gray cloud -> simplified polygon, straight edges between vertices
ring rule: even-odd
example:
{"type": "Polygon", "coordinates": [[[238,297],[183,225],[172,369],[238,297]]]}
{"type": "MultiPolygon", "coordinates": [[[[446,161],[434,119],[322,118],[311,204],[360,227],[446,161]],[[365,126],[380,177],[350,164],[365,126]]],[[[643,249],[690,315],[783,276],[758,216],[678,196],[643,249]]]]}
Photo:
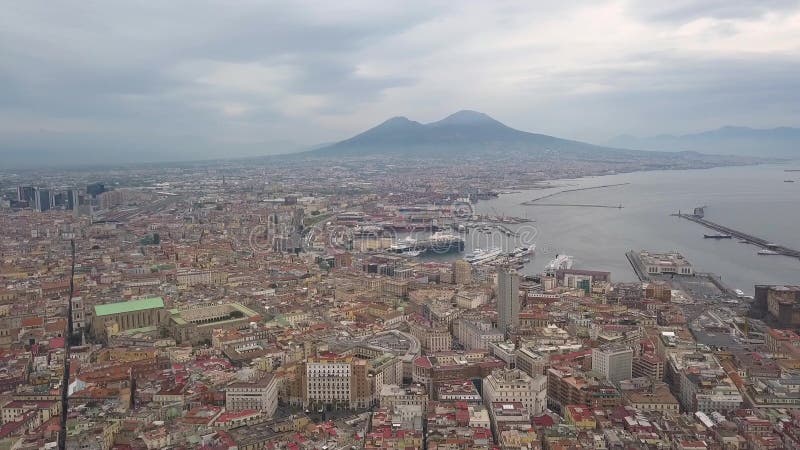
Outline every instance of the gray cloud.
{"type": "Polygon", "coordinates": [[[769,13],[780,13],[795,10],[800,6],[800,0],[705,0],[701,1],[693,0],[672,0],[663,2],[632,2],[631,8],[634,13],[649,20],[673,22],[684,22],[703,18],[726,19],[757,19],[769,13]]]}
{"type": "Polygon", "coordinates": [[[0,154],[10,163],[38,151],[52,161],[115,158],[121,160],[198,158],[269,153],[344,138],[393,115],[405,115],[427,122],[466,107],[486,112],[518,128],[599,142],[617,134],[682,133],[726,124],[764,126],[800,124],[798,73],[800,7],[797,1],[775,1],[569,2],[544,6],[513,2],[367,2],[196,2],[180,0],[171,2],[80,2],[76,4],[17,2],[6,5],[0,19],[0,154]]]}

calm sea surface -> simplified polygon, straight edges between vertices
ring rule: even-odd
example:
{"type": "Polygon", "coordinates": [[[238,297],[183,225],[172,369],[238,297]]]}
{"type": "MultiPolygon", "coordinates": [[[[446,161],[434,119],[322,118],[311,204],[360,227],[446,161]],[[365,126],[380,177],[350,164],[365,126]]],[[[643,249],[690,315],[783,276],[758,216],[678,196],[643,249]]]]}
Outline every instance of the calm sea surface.
{"type": "MultiPolygon", "coordinates": [[[[558,187],[503,194],[499,198],[477,203],[475,209],[477,213],[526,217],[536,220],[528,225],[510,225],[511,229],[520,227],[530,241],[530,227],[535,227],[536,256],[525,266],[524,273],[538,273],[558,253],[574,255],[575,268],[610,270],[615,281],[632,281],[636,278],[625,256],[627,249],[644,249],[661,252],[676,250],[685,255],[697,270],[717,273],[730,286],[752,294],[754,284],[769,283],[800,284],[800,260],[782,256],[757,256],[759,248],[741,243],[736,238],[722,240],[704,239],[703,234],[714,232],[684,219],[669,216],[679,210],[689,213],[694,207],[706,205],[706,219],[800,250],[800,172],[785,172],[784,169],[800,169],[800,163],[793,164],[719,168],[703,170],[641,172],[570,180],[557,180],[552,183],[558,187]],[[540,202],[547,203],[623,206],[623,209],[571,206],[525,206],[520,203],[560,190],[615,184],[627,185],[559,194],[540,202]],[[786,183],[786,179],[795,179],[796,183],[786,183]]],[[[473,231],[468,236],[466,249],[499,245],[511,249],[520,243],[502,239],[499,232],[487,233],[473,231]]]]}

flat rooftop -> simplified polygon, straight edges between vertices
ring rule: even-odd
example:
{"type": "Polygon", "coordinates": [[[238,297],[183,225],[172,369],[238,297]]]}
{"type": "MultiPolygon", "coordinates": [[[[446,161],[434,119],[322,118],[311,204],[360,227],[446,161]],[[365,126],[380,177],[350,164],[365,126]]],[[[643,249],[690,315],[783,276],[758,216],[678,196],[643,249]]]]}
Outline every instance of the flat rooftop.
{"type": "Polygon", "coordinates": [[[675,266],[691,266],[690,262],[684,258],[684,256],[677,252],[662,253],[658,253],[646,251],[640,251],[639,256],[642,263],[646,265],[675,266]]]}

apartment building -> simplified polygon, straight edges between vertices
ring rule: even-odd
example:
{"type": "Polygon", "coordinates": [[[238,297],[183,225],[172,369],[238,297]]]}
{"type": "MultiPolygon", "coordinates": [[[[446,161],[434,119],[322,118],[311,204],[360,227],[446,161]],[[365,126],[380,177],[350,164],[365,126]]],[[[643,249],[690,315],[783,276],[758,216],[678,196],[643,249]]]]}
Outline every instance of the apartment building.
{"type": "Polygon", "coordinates": [[[277,408],[278,388],[278,379],[272,375],[266,375],[265,377],[253,382],[238,382],[228,385],[225,390],[225,408],[230,411],[257,410],[261,411],[264,417],[271,418],[274,414],[277,408]]]}
{"type": "Polygon", "coordinates": [[[545,411],[547,399],[547,378],[542,375],[532,377],[518,369],[502,369],[494,371],[483,380],[483,399],[487,407],[496,402],[504,402],[521,403],[530,414],[537,415],[545,411]]]}

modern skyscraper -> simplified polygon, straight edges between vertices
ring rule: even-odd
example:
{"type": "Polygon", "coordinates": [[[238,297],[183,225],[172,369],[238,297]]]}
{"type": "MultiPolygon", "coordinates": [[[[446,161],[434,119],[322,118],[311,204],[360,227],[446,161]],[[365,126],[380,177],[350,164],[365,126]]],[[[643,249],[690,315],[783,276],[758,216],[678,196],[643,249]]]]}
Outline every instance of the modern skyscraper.
{"type": "Polygon", "coordinates": [[[46,211],[51,209],[52,202],[51,198],[50,191],[47,189],[36,188],[35,197],[35,201],[34,210],[41,212],[46,211]]]}
{"type": "Polygon", "coordinates": [[[28,202],[29,206],[33,207],[35,203],[35,188],[31,186],[18,186],[17,191],[17,196],[18,201],[23,202],[28,202]]]}
{"type": "Polygon", "coordinates": [[[516,272],[508,268],[502,267],[498,270],[497,281],[497,294],[498,328],[504,332],[508,331],[509,327],[517,327],[519,323],[520,300],[519,295],[519,276],[516,272]]]}
{"type": "Polygon", "coordinates": [[[78,191],[74,189],[68,189],[66,195],[66,209],[73,211],[77,210],[77,206],[79,205],[78,191]]]}
{"type": "Polygon", "coordinates": [[[94,198],[103,193],[107,191],[103,183],[98,182],[87,185],[86,190],[87,194],[94,198]]]}

